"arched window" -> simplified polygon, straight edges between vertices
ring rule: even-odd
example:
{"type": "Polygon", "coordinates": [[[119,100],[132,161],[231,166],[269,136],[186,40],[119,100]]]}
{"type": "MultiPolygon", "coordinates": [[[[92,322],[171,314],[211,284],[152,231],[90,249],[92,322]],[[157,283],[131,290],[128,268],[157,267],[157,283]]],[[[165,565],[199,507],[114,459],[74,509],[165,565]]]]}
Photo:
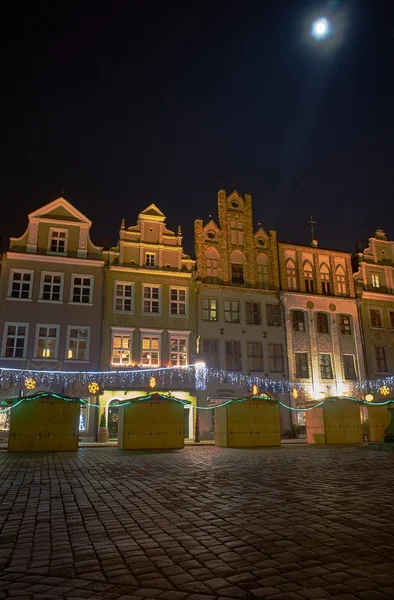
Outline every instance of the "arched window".
{"type": "Polygon", "coordinates": [[[303,268],[303,272],[305,288],[305,292],[314,294],[314,275],[313,268],[312,264],[308,261],[305,261],[304,264],[303,268]]]}
{"type": "Polygon", "coordinates": [[[210,278],[214,279],[218,278],[218,269],[219,255],[218,251],[214,248],[208,248],[205,253],[206,265],[206,276],[210,278]]]}
{"type": "Polygon", "coordinates": [[[342,265],[339,265],[336,269],[336,277],[338,292],[339,295],[346,295],[347,293],[346,278],[345,271],[342,265]]]}
{"type": "Polygon", "coordinates": [[[293,260],[289,258],[286,262],[287,284],[288,291],[289,290],[297,290],[296,271],[295,264],[293,260]]]}
{"type": "Polygon", "coordinates": [[[331,294],[330,275],[330,270],[326,263],[322,263],[320,267],[320,275],[322,290],[322,294],[329,295],[331,294]]]}
{"type": "Polygon", "coordinates": [[[244,228],[242,220],[230,220],[230,240],[232,245],[236,245],[243,246],[244,244],[244,228]]]}
{"type": "Polygon", "coordinates": [[[269,289],[268,272],[268,261],[267,257],[263,254],[259,254],[257,257],[257,284],[260,289],[269,289]]]}
{"type": "Polygon", "coordinates": [[[231,255],[231,278],[233,284],[244,285],[244,266],[246,263],[246,259],[244,255],[239,251],[234,251],[231,255]]]}

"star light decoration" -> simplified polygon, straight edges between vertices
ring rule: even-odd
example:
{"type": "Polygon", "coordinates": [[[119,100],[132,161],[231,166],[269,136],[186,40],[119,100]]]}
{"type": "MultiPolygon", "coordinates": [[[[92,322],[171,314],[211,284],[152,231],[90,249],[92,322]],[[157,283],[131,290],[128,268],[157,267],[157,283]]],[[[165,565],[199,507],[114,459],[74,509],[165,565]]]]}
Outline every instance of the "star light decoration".
{"type": "Polygon", "coordinates": [[[252,392],[253,396],[258,396],[259,392],[258,386],[255,383],[252,388],[252,392]]]}
{"type": "Polygon", "coordinates": [[[100,385],[96,382],[92,382],[88,384],[88,391],[92,394],[97,394],[100,388],[100,385]]]}
{"type": "Polygon", "coordinates": [[[387,386],[385,385],[379,388],[381,389],[379,390],[382,395],[385,396],[389,395],[390,391],[390,388],[387,386]]]}
{"type": "Polygon", "coordinates": [[[36,385],[36,380],[31,377],[27,378],[26,378],[24,382],[24,387],[25,385],[26,389],[31,390],[35,389],[36,385]]]}
{"type": "Polygon", "coordinates": [[[150,377],[149,381],[149,385],[152,389],[156,387],[156,378],[152,376],[153,377],[150,377]]]}

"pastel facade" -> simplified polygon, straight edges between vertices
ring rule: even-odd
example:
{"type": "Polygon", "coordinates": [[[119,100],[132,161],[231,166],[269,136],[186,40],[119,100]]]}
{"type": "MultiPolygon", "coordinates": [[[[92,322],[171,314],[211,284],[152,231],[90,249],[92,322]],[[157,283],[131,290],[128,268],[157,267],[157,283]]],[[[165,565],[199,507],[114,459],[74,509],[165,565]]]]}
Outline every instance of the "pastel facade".
{"type": "MultiPolygon", "coordinates": [[[[279,297],[279,278],[276,233],[271,230],[268,235],[261,227],[256,232],[253,227],[252,198],[248,193],[243,198],[236,190],[227,196],[225,189],[218,192],[218,224],[211,220],[205,226],[202,220],[195,220],[195,247],[197,270],[197,331],[200,341],[200,350],[208,367],[219,370],[216,377],[210,377],[207,390],[198,393],[198,405],[213,406],[227,399],[251,395],[253,390],[232,382],[231,374],[242,374],[271,379],[280,382],[288,378],[283,312],[279,297]],[[227,371],[229,376],[223,376],[222,371],[227,371]]],[[[202,410],[199,419],[200,439],[212,439],[214,434],[214,411],[202,410]]],[[[291,423],[288,410],[284,409],[282,413],[282,430],[290,430],[291,423]]],[[[275,396],[288,403],[288,395],[279,394],[275,396]]]]}
{"type": "MultiPolygon", "coordinates": [[[[355,259],[356,269],[354,276],[359,305],[360,317],[363,329],[366,375],[367,379],[383,379],[394,374],[394,241],[389,241],[383,231],[378,229],[373,237],[369,238],[368,247],[358,253],[355,259]]],[[[385,396],[378,392],[377,398],[385,396]]]]}
{"type": "MultiPolygon", "coordinates": [[[[8,251],[3,254],[1,266],[0,291],[0,329],[2,333],[0,353],[0,367],[43,370],[92,371],[100,369],[101,330],[104,265],[102,250],[91,242],[89,234],[91,222],[65,199],[61,197],[30,214],[27,230],[20,238],[11,238],[8,251]]],[[[34,391],[54,391],[80,397],[88,397],[89,393],[80,378],[76,377],[67,389],[60,385],[47,386],[37,385],[34,391]]],[[[7,397],[26,392],[23,382],[14,377],[0,382],[0,396],[7,397]]],[[[80,435],[93,439],[96,434],[97,416],[95,411],[86,411],[82,418],[80,435]]]]}
{"type": "Polygon", "coordinates": [[[366,377],[362,356],[362,342],[352,270],[350,253],[319,248],[316,241],[313,246],[303,246],[279,242],[278,247],[280,270],[280,281],[284,309],[287,340],[287,352],[289,367],[289,380],[305,384],[306,394],[295,393],[299,400],[310,400],[330,396],[342,395],[354,390],[354,384],[366,377]]]}
{"type": "MultiPolygon", "coordinates": [[[[127,228],[122,220],[118,245],[105,253],[108,264],[105,283],[105,298],[102,351],[102,368],[117,370],[172,367],[185,367],[192,362],[191,356],[195,349],[196,323],[194,261],[183,252],[181,231],[179,227],[177,234],[167,228],[164,214],[153,204],[139,214],[137,224],[127,228]]],[[[117,382],[101,396],[102,410],[106,411],[111,438],[115,438],[117,434],[118,409],[110,405],[115,400],[143,396],[149,391],[149,386],[141,389],[131,385],[124,391],[117,382]]],[[[160,390],[166,392],[170,390],[175,397],[195,403],[194,387],[188,382],[174,388],[169,374],[160,390]]],[[[192,438],[194,428],[193,409],[185,408],[185,429],[187,438],[192,438]]]]}

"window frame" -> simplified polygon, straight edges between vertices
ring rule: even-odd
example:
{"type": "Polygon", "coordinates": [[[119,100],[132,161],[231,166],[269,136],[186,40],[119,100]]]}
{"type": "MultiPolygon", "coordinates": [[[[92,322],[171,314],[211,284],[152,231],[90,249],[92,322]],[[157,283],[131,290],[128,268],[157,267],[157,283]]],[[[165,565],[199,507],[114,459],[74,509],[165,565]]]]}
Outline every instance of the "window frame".
{"type": "Polygon", "coordinates": [[[113,313],[120,314],[134,314],[134,308],[135,286],[135,282],[126,281],[122,280],[114,280],[113,301],[113,313]],[[125,295],[124,290],[121,296],[117,296],[117,290],[118,286],[122,286],[124,289],[127,285],[131,287],[130,305],[130,310],[126,310],[124,307],[125,301],[128,297],[125,295]],[[116,303],[119,298],[122,302],[122,309],[117,309],[116,303]]]}
{"type": "Polygon", "coordinates": [[[347,296],[348,294],[348,288],[347,283],[346,272],[345,268],[341,265],[338,265],[335,273],[336,277],[337,291],[338,295],[343,296],[347,296]]]}
{"type": "Polygon", "coordinates": [[[214,297],[203,297],[202,300],[202,319],[203,321],[212,322],[218,322],[219,318],[218,301],[218,299],[214,297]],[[208,311],[209,315],[209,318],[205,318],[204,315],[204,311],[208,311]],[[208,308],[204,308],[204,301],[207,301],[209,304],[208,308]],[[216,318],[210,318],[213,310],[214,310],[216,318]],[[215,308],[213,309],[211,305],[213,300],[215,303],[215,308]]]}
{"type": "Polygon", "coordinates": [[[277,327],[282,327],[282,315],[281,306],[279,303],[275,304],[276,303],[266,303],[266,316],[267,326],[270,327],[270,326],[277,327]],[[272,307],[275,307],[276,310],[273,312],[271,312],[272,307]],[[269,322],[270,318],[268,317],[272,317],[272,323],[269,322]]]}
{"type": "Polygon", "coordinates": [[[156,253],[154,252],[146,251],[145,254],[144,260],[144,264],[145,268],[152,268],[157,266],[156,263],[156,253]],[[152,256],[153,258],[153,264],[147,264],[151,262],[152,262],[152,256]]]}
{"type": "Polygon", "coordinates": [[[296,309],[291,309],[291,315],[292,331],[295,332],[301,332],[306,333],[305,316],[306,314],[304,310],[296,309]],[[302,314],[302,322],[296,319],[296,315],[298,312],[298,315],[302,314]],[[300,328],[300,325],[302,325],[302,328],[300,328]]]}
{"type": "Polygon", "coordinates": [[[284,360],[283,343],[268,343],[268,371],[272,373],[284,373],[284,360]],[[281,363],[281,367],[279,370],[277,367],[277,363],[279,359],[281,363]],[[275,369],[271,369],[272,361],[273,359],[275,364],[275,369]],[[277,354],[275,350],[280,348],[280,355],[277,354]],[[273,356],[271,350],[274,350],[273,356]]]}
{"type": "Polygon", "coordinates": [[[148,284],[143,283],[142,288],[142,293],[141,302],[142,300],[141,313],[142,315],[157,316],[161,316],[162,312],[162,288],[161,284],[156,284],[146,283],[148,284]],[[154,302],[158,302],[158,312],[149,311],[145,311],[145,301],[149,301],[152,308],[154,302]],[[152,292],[150,298],[145,298],[145,290],[146,288],[154,289],[158,289],[158,299],[154,298],[152,292]]]}
{"type": "Polygon", "coordinates": [[[177,318],[187,318],[189,315],[189,291],[187,287],[179,286],[170,286],[169,291],[169,316],[177,318]],[[180,304],[184,304],[185,310],[184,314],[177,312],[172,314],[172,305],[173,303],[177,305],[179,311],[180,304]],[[179,300],[179,291],[185,291],[185,300],[179,300]],[[171,294],[173,290],[177,292],[177,299],[175,300],[171,299],[171,294]]]}
{"type": "Polygon", "coordinates": [[[320,379],[330,381],[334,379],[334,374],[332,361],[332,357],[331,353],[325,352],[323,353],[319,353],[319,363],[320,379]],[[322,357],[328,357],[329,359],[329,364],[324,364],[323,360],[322,362],[322,357]],[[326,376],[327,374],[328,373],[329,376],[326,376]],[[326,369],[330,370],[326,371],[326,369]]]}
{"type": "Polygon", "coordinates": [[[189,332],[184,333],[182,332],[177,332],[171,333],[169,330],[168,334],[169,344],[169,366],[174,367],[187,367],[189,364],[189,332]],[[178,349],[174,352],[171,347],[172,340],[176,340],[178,345],[178,349]],[[185,340],[185,351],[179,350],[179,342],[185,340]],[[185,354],[185,362],[182,364],[179,360],[181,354],[185,354]],[[173,364],[172,360],[172,354],[176,354],[177,356],[176,364],[173,364]]]}
{"type": "MultiPolygon", "coordinates": [[[[60,324],[55,324],[37,323],[36,326],[35,338],[34,347],[34,358],[38,360],[58,360],[59,341],[60,333],[60,324]],[[39,333],[40,328],[55,329],[56,331],[54,355],[49,357],[44,356],[42,357],[38,356],[38,350],[39,350],[38,346],[40,338],[39,333]]],[[[51,338],[47,337],[45,338],[41,338],[47,340],[51,338]]]]}
{"type": "Polygon", "coordinates": [[[351,315],[350,315],[346,313],[338,313],[337,319],[338,321],[338,325],[339,333],[342,335],[352,335],[352,330],[351,315]],[[348,321],[348,331],[346,325],[344,322],[345,319],[349,320],[348,321]]]}
{"type": "Polygon", "coordinates": [[[261,325],[261,301],[245,301],[245,314],[246,324],[251,325],[261,325]]]}
{"type": "Polygon", "coordinates": [[[295,371],[295,378],[298,379],[309,379],[310,377],[309,360],[308,352],[301,351],[297,352],[297,351],[294,353],[295,357],[294,361],[295,371]],[[298,356],[305,356],[306,360],[304,364],[301,364],[300,361],[296,361],[298,356]],[[306,367],[306,375],[304,374],[303,373],[303,367],[306,367]],[[299,369],[300,366],[300,371],[299,369]]]}
{"type": "MultiPolygon", "coordinates": [[[[59,304],[63,303],[64,289],[64,272],[46,271],[41,271],[40,285],[39,296],[38,301],[42,303],[59,304]],[[60,277],[60,285],[59,300],[47,299],[43,299],[44,291],[44,285],[49,284],[44,281],[45,280],[45,276],[60,277]]],[[[51,284],[51,296],[53,293],[53,286],[58,284],[54,284],[52,280],[51,284]]]]}
{"type": "Polygon", "coordinates": [[[202,343],[203,349],[203,355],[208,365],[212,368],[220,369],[220,347],[218,338],[203,338],[202,343]],[[217,352],[211,352],[212,346],[212,342],[216,343],[217,352]],[[205,348],[209,341],[209,351],[205,348]]]}
{"type": "Polygon", "coordinates": [[[140,329],[140,363],[143,368],[149,369],[153,369],[160,368],[161,364],[162,356],[162,336],[163,330],[152,330],[140,329]],[[143,346],[143,339],[158,339],[158,350],[153,350],[151,349],[145,350],[143,346]],[[157,352],[158,356],[157,361],[157,365],[151,365],[151,357],[149,357],[149,364],[144,364],[144,352],[157,352]]]}
{"type": "MultiPolygon", "coordinates": [[[[113,367],[119,368],[121,369],[125,367],[133,366],[133,344],[134,334],[135,328],[119,327],[115,327],[111,326],[111,340],[110,361],[110,365],[113,367]],[[129,338],[130,342],[129,349],[129,358],[128,363],[124,363],[120,362],[118,363],[114,362],[114,353],[116,349],[114,347],[114,340],[116,336],[120,336],[125,338],[129,338]]],[[[118,350],[121,353],[124,349],[122,345],[118,350]]]]}
{"type": "Polygon", "coordinates": [[[297,273],[296,264],[294,260],[290,258],[288,258],[285,264],[286,272],[287,290],[290,291],[297,291],[298,288],[297,283],[297,273]]]}
{"type": "MultiPolygon", "coordinates": [[[[72,363],[85,363],[89,362],[90,358],[90,348],[91,330],[91,326],[72,325],[68,325],[67,328],[66,342],[65,353],[65,361],[72,363]],[[79,331],[82,330],[87,330],[88,334],[87,336],[86,351],[87,358],[84,359],[72,358],[69,357],[70,346],[71,336],[71,330],[76,329],[79,331]]],[[[79,341],[79,338],[76,339],[79,341]]]]}
{"type": "Polygon", "coordinates": [[[247,372],[263,372],[264,370],[263,344],[259,341],[247,341],[247,372]],[[259,347],[260,351],[260,355],[255,353],[256,347],[259,347]],[[253,354],[249,354],[251,344],[253,347],[253,354]],[[258,363],[259,359],[261,363],[260,368],[258,364],[256,366],[256,362],[258,363]],[[250,368],[250,360],[252,363],[252,368],[250,368]]]}
{"type": "Polygon", "coordinates": [[[379,274],[373,273],[371,275],[371,283],[373,288],[376,289],[380,289],[381,285],[380,284],[380,279],[379,274]],[[374,284],[378,283],[377,284],[377,285],[374,284]]]}
{"type": "MultiPolygon", "coordinates": [[[[25,322],[5,321],[3,328],[3,335],[1,351],[1,360],[26,360],[28,342],[29,334],[29,325],[31,324],[25,322]],[[7,342],[7,338],[9,337],[8,330],[9,326],[19,327],[20,326],[25,327],[24,343],[22,356],[6,356],[7,342]]],[[[18,334],[16,333],[13,337],[17,338],[18,334]]],[[[16,347],[14,346],[14,352],[16,347]]]]}
{"type": "Polygon", "coordinates": [[[369,320],[371,329],[372,328],[379,328],[377,329],[383,328],[382,308],[378,307],[373,307],[369,306],[368,308],[369,320]],[[379,324],[377,325],[372,323],[372,317],[371,313],[372,311],[376,312],[379,316],[379,324]]]}
{"type": "Polygon", "coordinates": [[[227,298],[223,299],[223,303],[224,323],[231,323],[240,324],[240,301],[236,299],[227,298]],[[236,305],[236,309],[233,311],[233,303],[237,304],[236,305]],[[226,304],[229,305],[229,308],[226,308],[226,304]],[[228,320],[227,316],[231,317],[228,320]]]}
{"type": "Polygon", "coordinates": [[[389,373],[389,367],[387,357],[386,347],[382,346],[374,345],[374,356],[376,368],[376,373],[389,373]],[[378,363],[382,360],[382,358],[377,356],[378,353],[377,350],[383,350],[384,358],[384,363],[385,369],[383,370],[379,368],[382,365],[378,363]]]}
{"type": "MultiPolygon", "coordinates": [[[[7,299],[15,301],[22,301],[27,302],[32,300],[34,279],[35,272],[34,270],[24,269],[11,268],[10,270],[8,286],[8,292],[7,299]],[[23,278],[23,273],[24,274],[29,274],[31,277],[29,284],[29,294],[27,298],[17,297],[12,296],[12,290],[14,281],[13,281],[15,273],[21,273],[23,278]]],[[[21,278],[20,286],[24,282],[21,278]]],[[[21,287],[19,291],[21,292],[21,287]]]]}
{"type": "Polygon", "coordinates": [[[237,285],[244,285],[245,281],[245,265],[242,263],[237,263],[231,262],[231,283],[237,285]],[[233,272],[238,270],[236,269],[242,269],[242,277],[241,279],[240,273],[235,273],[233,272]],[[236,275],[236,277],[233,276],[236,275]]]}
{"type": "Polygon", "coordinates": [[[242,351],[241,342],[238,340],[225,340],[225,350],[226,370],[232,372],[237,372],[242,371],[242,351]],[[233,352],[229,353],[227,349],[231,346],[234,351],[235,348],[239,349],[239,353],[233,352]],[[230,361],[233,365],[228,367],[230,361]],[[238,366],[236,366],[237,361],[239,361],[238,366]]]}
{"type": "MultiPolygon", "coordinates": [[[[50,227],[49,230],[48,234],[48,238],[47,253],[54,255],[66,256],[68,252],[68,247],[69,229],[60,228],[56,227],[50,227]],[[51,247],[52,243],[53,235],[54,232],[61,233],[65,233],[65,247],[64,251],[52,250],[51,247]]],[[[56,238],[59,239],[61,238],[56,238]]]]}
{"type": "Polygon", "coordinates": [[[359,378],[357,376],[355,354],[344,353],[343,356],[343,366],[344,380],[349,381],[355,381],[359,378]],[[353,368],[354,378],[351,378],[347,377],[347,369],[345,365],[346,364],[345,357],[351,357],[352,359],[353,368]]]}
{"type": "Polygon", "coordinates": [[[315,311],[316,333],[325,335],[330,334],[330,323],[329,314],[323,311],[315,311]],[[322,325],[323,322],[325,322],[327,330],[325,332],[325,325],[323,328],[322,325]],[[321,320],[321,315],[325,315],[325,320],[321,320]]]}
{"type": "Polygon", "coordinates": [[[81,306],[93,306],[94,282],[94,275],[86,274],[81,274],[71,273],[70,292],[70,297],[69,304],[81,306]],[[82,280],[80,285],[81,289],[81,298],[83,297],[82,290],[86,286],[82,283],[84,279],[89,279],[90,281],[89,302],[79,302],[74,300],[74,288],[76,287],[75,280],[80,278],[82,280]]]}

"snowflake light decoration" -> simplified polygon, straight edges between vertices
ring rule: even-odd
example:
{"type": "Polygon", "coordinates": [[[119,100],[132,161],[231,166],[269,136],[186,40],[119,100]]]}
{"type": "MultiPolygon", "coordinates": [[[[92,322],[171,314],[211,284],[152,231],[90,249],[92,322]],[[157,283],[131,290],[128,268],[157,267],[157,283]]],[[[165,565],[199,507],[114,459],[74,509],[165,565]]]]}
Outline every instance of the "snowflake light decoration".
{"type": "Polygon", "coordinates": [[[26,378],[24,382],[24,386],[29,390],[33,390],[36,386],[36,380],[35,380],[31,377],[27,378],[26,378]]]}
{"type": "Polygon", "coordinates": [[[390,391],[390,388],[387,386],[383,386],[379,388],[381,389],[379,390],[382,395],[385,396],[389,395],[390,391]]]}
{"type": "Polygon", "coordinates": [[[149,381],[149,385],[152,389],[156,387],[156,378],[152,376],[153,377],[150,377],[149,381]]]}
{"type": "Polygon", "coordinates": [[[91,394],[97,394],[100,388],[99,384],[96,382],[92,382],[88,384],[88,389],[91,394]]]}

